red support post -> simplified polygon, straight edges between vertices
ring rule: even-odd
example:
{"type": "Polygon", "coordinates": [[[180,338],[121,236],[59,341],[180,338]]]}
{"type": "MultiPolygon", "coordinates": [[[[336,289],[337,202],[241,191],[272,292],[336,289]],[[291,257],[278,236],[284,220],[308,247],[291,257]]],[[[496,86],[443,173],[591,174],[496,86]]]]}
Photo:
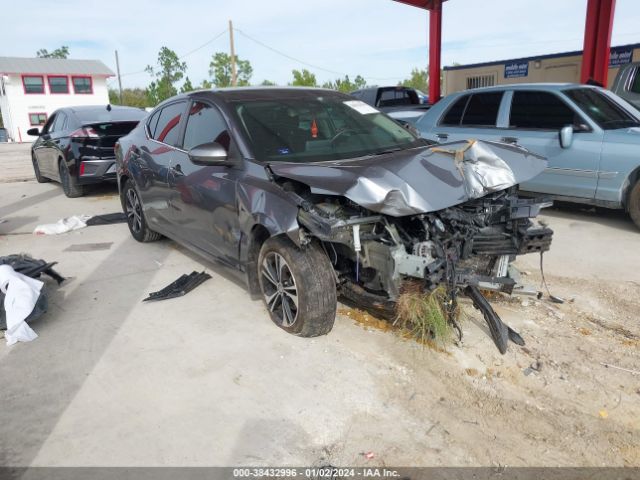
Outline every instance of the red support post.
{"type": "Polygon", "coordinates": [[[581,77],[581,81],[584,83],[591,79],[597,81],[606,87],[607,81],[611,38],[615,6],[615,0],[588,0],[585,26],[583,56],[582,60],[581,77]]]}
{"type": "Polygon", "coordinates": [[[442,6],[442,0],[433,0],[429,9],[429,103],[434,104],[439,100],[441,95],[440,82],[441,60],[442,6]]]}
{"type": "Polygon", "coordinates": [[[594,79],[606,87],[607,85],[610,54],[610,49],[614,14],[615,4],[615,0],[601,0],[601,8],[598,20],[598,46],[596,52],[594,63],[594,79]]]}

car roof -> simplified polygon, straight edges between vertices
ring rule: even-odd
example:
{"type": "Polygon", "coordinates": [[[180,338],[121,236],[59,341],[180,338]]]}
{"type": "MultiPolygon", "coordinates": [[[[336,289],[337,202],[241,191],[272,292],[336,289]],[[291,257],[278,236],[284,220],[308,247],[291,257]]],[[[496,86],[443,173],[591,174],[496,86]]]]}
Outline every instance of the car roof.
{"type": "Polygon", "coordinates": [[[134,107],[111,105],[88,105],[84,106],[75,106],[63,108],[59,110],[70,112],[81,121],[86,123],[96,121],[139,121],[147,115],[147,112],[142,109],[134,107]]]}
{"type": "Polygon", "coordinates": [[[600,87],[576,83],[519,83],[515,84],[504,84],[487,87],[483,87],[464,90],[459,92],[455,92],[455,94],[472,93],[511,90],[527,90],[560,91],[569,88],[600,88],[600,87]]]}

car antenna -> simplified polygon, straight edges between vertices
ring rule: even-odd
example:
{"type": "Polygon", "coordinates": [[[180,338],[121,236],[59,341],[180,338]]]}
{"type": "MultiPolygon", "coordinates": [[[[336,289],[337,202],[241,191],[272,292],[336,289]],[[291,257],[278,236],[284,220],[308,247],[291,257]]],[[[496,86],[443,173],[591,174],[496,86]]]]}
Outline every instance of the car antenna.
{"type": "Polygon", "coordinates": [[[111,104],[108,104],[106,108],[106,110],[110,112],[112,109],[111,104]]]}

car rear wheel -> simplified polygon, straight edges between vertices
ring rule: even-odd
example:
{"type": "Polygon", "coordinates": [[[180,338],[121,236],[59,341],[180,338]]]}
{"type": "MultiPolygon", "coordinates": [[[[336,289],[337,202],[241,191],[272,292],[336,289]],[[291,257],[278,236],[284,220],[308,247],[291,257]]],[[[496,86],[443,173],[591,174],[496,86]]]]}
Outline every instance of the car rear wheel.
{"type": "Polygon", "coordinates": [[[67,166],[64,160],[59,160],[59,171],[60,179],[63,190],[65,194],[68,198],[75,198],[80,197],[84,195],[84,190],[83,186],[77,184],[77,180],[71,175],[67,166]]]}
{"type": "Polygon", "coordinates": [[[640,228],[640,180],[638,180],[632,189],[629,198],[628,210],[631,218],[637,227],[640,228]]]}
{"type": "Polygon", "coordinates": [[[313,243],[300,249],[287,238],[280,236],[268,239],[262,246],[258,260],[258,275],[263,298],[272,320],[277,326],[292,334],[304,337],[313,337],[326,334],[332,329],[335,319],[337,304],[336,284],[332,267],[325,253],[319,245],[313,243]]]}
{"type": "Polygon", "coordinates": [[[35,177],[38,183],[45,183],[50,182],[50,179],[41,175],[41,174],[37,160],[33,154],[32,155],[32,163],[34,171],[35,177]]]}
{"type": "Polygon", "coordinates": [[[123,202],[124,212],[127,218],[127,223],[132,236],[139,242],[148,242],[155,241],[161,238],[160,234],[150,229],[147,225],[146,219],[143,210],[139,195],[132,181],[126,180],[123,191],[124,193],[123,202]]]}

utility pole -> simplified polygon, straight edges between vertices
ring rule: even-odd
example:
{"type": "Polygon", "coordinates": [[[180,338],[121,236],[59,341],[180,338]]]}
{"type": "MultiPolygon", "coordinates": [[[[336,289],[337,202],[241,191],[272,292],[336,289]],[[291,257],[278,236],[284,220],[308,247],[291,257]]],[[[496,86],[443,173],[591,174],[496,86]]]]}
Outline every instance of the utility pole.
{"type": "Polygon", "coordinates": [[[235,87],[237,86],[236,59],[235,55],[234,40],[233,29],[233,25],[231,20],[229,20],[229,24],[230,46],[231,59],[232,79],[232,86],[235,87]]]}
{"type": "Polygon", "coordinates": [[[118,52],[116,49],[115,54],[117,71],[119,90],[119,97],[120,103],[122,106],[123,100],[123,96],[121,78],[119,62],[118,52]]]}

